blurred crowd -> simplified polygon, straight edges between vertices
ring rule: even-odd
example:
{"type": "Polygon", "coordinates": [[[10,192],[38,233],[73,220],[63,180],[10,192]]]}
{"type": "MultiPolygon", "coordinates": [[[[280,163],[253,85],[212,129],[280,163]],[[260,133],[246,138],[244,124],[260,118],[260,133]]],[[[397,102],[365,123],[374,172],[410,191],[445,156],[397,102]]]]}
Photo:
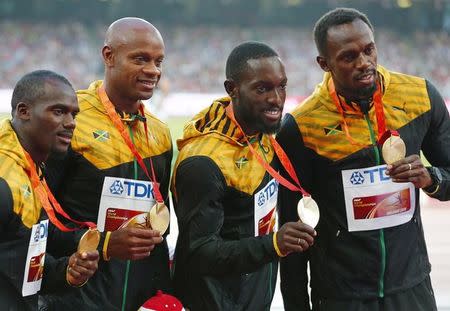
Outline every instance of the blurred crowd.
{"type": "MultiPolygon", "coordinates": [[[[281,55],[286,65],[289,95],[308,95],[322,78],[322,72],[315,61],[316,53],[310,29],[262,27],[253,28],[208,26],[177,26],[155,25],[161,30],[166,46],[163,77],[160,87],[163,92],[222,92],[226,57],[234,46],[243,41],[252,40],[264,41],[274,47],[281,55]]],[[[85,88],[90,81],[101,78],[103,71],[100,52],[103,42],[106,25],[89,26],[74,22],[57,25],[8,21],[0,21],[0,88],[13,88],[16,82],[24,73],[40,68],[54,70],[68,77],[76,88],[85,88]]],[[[450,35],[446,33],[430,33],[418,32],[407,36],[377,27],[375,35],[378,48],[378,59],[379,63],[393,70],[424,77],[433,82],[444,97],[450,98],[450,35]]]]}

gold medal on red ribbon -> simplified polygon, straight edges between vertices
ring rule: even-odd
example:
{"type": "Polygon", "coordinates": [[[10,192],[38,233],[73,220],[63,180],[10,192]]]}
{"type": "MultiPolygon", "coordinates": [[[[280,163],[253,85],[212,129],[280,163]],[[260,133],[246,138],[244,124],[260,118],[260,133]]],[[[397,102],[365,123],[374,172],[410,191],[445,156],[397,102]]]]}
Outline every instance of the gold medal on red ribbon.
{"type": "MultiPolygon", "coordinates": [[[[105,91],[103,86],[98,89],[98,94],[107,113],[114,125],[120,132],[122,137],[142,169],[153,184],[153,188],[154,196],[157,202],[148,213],[142,213],[133,217],[120,226],[122,227],[133,226],[133,227],[150,228],[157,230],[162,234],[166,231],[169,225],[170,219],[169,211],[163,202],[163,198],[159,188],[154,169],[152,160],[150,157],[150,164],[152,176],[149,173],[142,157],[136,148],[131,138],[127,133],[122,122],[118,116],[114,106],[109,99],[105,91]]],[[[140,115],[144,125],[147,148],[150,150],[148,130],[143,103],[139,107],[140,115]]]]}
{"type": "Polygon", "coordinates": [[[384,160],[386,164],[391,164],[404,158],[405,158],[406,152],[406,147],[404,142],[400,137],[395,135],[391,135],[390,137],[385,140],[382,146],[382,155],[384,160]]]}
{"type": "Polygon", "coordinates": [[[158,231],[163,235],[166,231],[169,225],[170,221],[170,215],[168,207],[163,203],[165,202],[157,202],[151,209],[149,213],[149,220],[151,228],[158,231]]]}
{"type": "Polygon", "coordinates": [[[287,180],[265,161],[261,157],[254,149],[248,139],[244,132],[234,117],[233,107],[231,104],[226,107],[226,112],[229,117],[241,131],[251,152],[271,176],[288,189],[292,191],[298,191],[304,196],[299,202],[297,208],[297,212],[302,222],[314,228],[318,223],[320,215],[318,205],[311,197],[308,192],[302,188],[294,168],[289,158],[277,141],[270,135],[269,138],[276,154],[278,157],[282,165],[290,176],[295,182],[294,184],[287,180]]]}
{"type": "Polygon", "coordinates": [[[301,221],[306,224],[312,227],[313,228],[315,228],[319,221],[320,215],[319,209],[317,204],[314,199],[313,199],[309,196],[305,196],[298,202],[297,211],[298,215],[301,221]]]}
{"type": "Polygon", "coordinates": [[[81,253],[86,252],[96,251],[100,240],[100,235],[99,230],[90,228],[90,229],[85,232],[81,238],[78,245],[78,252],[81,253]]]}

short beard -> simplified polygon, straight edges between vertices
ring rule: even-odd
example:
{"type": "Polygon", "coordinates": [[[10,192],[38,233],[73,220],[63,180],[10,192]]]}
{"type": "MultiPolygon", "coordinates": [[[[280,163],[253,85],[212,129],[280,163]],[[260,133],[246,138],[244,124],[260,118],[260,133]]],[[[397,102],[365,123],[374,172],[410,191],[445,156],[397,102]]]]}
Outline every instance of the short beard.
{"type": "Polygon", "coordinates": [[[258,123],[258,129],[261,133],[266,134],[276,134],[280,128],[281,126],[281,119],[275,124],[271,126],[267,125],[266,125],[263,123],[258,123]]]}
{"type": "Polygon", "coordinates": [[[277,123],[273,125],[269,125],[265,124],[262,120],[252,115],[250,111],[248,110],[246,106],[242,105],[235,105],[234,107],[235,113],[238,112],[240,116],[242,121],[240,122],[244,122],[247,125],[252,125],[249,127],[259,133],[268,134],[274,134],[280,129],[281,125],[281,117],[280,119],[277,123]]]}
{"type": "Polygon", "coordinates": [[[362,89],[355,90],[355,94],[358,99],[367,99],[372,97],[375,92],[377,88],[377,82],[375,81],[372,85],[362,89]]]}
{"type": "Polygon", "coordinates": [[[49,154],[48,158],[54,159],[57,160],[64,160],[67,155],[69,151],[68,149],[65,151],[55,150],[53,148],[49,154]]]}

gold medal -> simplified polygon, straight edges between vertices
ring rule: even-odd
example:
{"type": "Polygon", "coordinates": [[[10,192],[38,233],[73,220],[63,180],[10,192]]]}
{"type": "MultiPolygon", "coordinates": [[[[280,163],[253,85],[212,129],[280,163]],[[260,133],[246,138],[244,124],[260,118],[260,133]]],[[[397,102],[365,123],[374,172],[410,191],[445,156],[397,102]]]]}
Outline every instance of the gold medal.
{"type": "Polygon", "coordinates": [[[96,251],[100,240],[100,235],[99,230],[90,228],[90,229],[85,232],[81,238],[78,245],[78,252],[81,253],[86,252],[96,251]]]}
{"type": "Polygon", "coordinates": [[[170,215],[169,210],[166,205],[162,202],[157,202],[151,209],[149,213],[149,219],[152,230],[156,230],[163,234],[165,233],[169,225],[170,221],[170,215]]]}
{"type": "Polygon", "coordinates": [[[406,147],[404,142],[400,137],[395,135],[391,135],[390,137],[385,140],[382,146],[382,155],[384,160],[386,164],[391,164],[404,158],[405,158],[406,152],[406,147]]]}
{"type": "Polygon", "coordinates": [[[319,209],[317,203],[311,197],[307,196],[304,196],[298,203],[297,209],[298,215],[301,221],[306,224],[312,227],[313,228],[315,228],[319,221],[320,215],[319,209]]]}

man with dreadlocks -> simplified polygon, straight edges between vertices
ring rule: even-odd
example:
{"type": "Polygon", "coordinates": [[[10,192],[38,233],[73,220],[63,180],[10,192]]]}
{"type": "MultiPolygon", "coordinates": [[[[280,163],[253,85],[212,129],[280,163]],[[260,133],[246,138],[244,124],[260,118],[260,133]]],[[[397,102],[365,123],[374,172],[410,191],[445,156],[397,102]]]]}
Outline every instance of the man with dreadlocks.
{"type": "MultiPolygon", "coordinates": [[[[309,98],[286,116],[277,139],[293,163],[298,175],[319,206],[321,218],[317,227],[318,237],[315,244],[307,254],[294,254],[281,260],[281,286],[286,310],[309,310],[307,261],[310,261],[313,310],[331,311],[343,310],[382,311],[426,311],[437,310],[429,275],[431,269],[426,248],[420,212],[419,189],[431,196],[443,200],[450,200],[450,118],[443,99],[431,83],[421,78],[390,71],[377,64],[377,52],[373,28],[366,15],[354,9],[340,8],[329,12],[320,18],[314,29],[314,37],[319,54],[316,61],[325,72],[324,79],[309,98]],[[420,156],[421,149],[433,167],[425,167],[420,156]]],[[[294,221],[299,218],[290,207],[301,199],[299,194],[280,189],[280,223],[294,221]]]]}

